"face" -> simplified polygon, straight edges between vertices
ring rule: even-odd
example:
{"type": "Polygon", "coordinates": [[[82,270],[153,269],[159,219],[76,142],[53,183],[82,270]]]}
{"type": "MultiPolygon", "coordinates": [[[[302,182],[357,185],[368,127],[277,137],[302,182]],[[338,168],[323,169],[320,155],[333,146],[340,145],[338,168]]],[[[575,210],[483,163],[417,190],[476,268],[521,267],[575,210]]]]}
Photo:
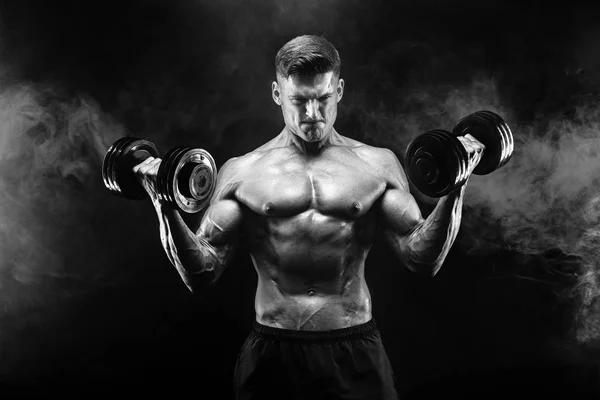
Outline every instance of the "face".
{"type": "Polygon", "coordinates": [[[337,104],[342,98],[344,85],[344,81],[335,76],[333,72],[328,72],[311,77],[294,75],[287,78],[280,78],[272,84],[272,95],[275,103],[281,106],[284,119],[287,129],[292,133],[307,142],[316,142],[322,140],[331,133],[337,114],[337,104]]]}

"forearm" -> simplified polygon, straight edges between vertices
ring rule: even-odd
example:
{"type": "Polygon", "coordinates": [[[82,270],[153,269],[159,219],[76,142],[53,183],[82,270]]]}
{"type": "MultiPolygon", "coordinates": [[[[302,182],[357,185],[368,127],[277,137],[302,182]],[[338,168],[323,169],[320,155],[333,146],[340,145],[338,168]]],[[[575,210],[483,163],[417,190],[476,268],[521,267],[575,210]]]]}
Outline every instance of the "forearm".
{"type": "Polygon", "coordinates": [[[216,280],[222,258],[218,250],[212,246],[200,236],[191,231],[177,210],[165,205],[156,204],[155,207],[159,220],[160,240],[169,260],[175,267],[188,288],[193,291],[193,286],[197,286],[199,280],[213,282],[216,280]]]}
{"type": "Polygon", "coordinates": [[[442,265],[456,238],[460,227],[462,212],[462,207],[465,185],[444,197],[440,198],[436,206],[429,216],[421,223],[416,226],[408,236],[404,248],[406,261],[410,268],[416,272],[422,272],[429,275],[435,275],[442,265]]]}

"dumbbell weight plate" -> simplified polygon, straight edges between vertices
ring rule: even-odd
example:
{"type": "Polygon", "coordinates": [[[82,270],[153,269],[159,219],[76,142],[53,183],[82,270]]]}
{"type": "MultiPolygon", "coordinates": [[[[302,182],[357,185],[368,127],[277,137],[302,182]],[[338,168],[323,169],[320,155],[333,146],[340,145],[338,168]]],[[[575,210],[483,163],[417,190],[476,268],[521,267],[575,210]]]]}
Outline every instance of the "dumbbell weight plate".
{"type": "Polygon", "coordinates": [[[125,137],[116,141],[107,152],[104,158],[102,168],[102,172],[104,184],[113,194],[130,199],[137,200],[145,198],[148,195],[133,173],[133,167],[141,162],[150,156],[154,157],[158,157],[158,151],[155,145],[151,142],[147,140],[130,137],[125,137]]]}
{"type": "Polygon", "coordinates": [[[133,168],[149,157],[158,157],[158,150],[152,142],[143,139],[139,139],[131,142],[124,146],[121,151],[121,156],[115,158],[115,170],[117,178],[116,181],[118,184],[123,196],[129,199],[139,200],[144,199],[148,196],[146,191],[133,173],[133,168]]]}
{"type": "MultiPolygon", "coordinates": [[[[468,177],[468,154],[461,142],[452,134],[446,131],[442,131],[439,134],[443,135],[444,140],[448,148],[446,156],[448,166],[453,165],[456,170],[456,175],[450,190],[456,189],[462,186],[466,181],[468,177]]],[[[449,192],[444,192],[443,195],[445,195],[449,192]]]]}
{"type": "Polygon", "coordinates": [[[501,138],[502,136],[503,144],[502,153],[498,168],[503,166],[509,161],[513,154],[514,150],[514,139],[510,128],[506,122],[498,115],[492,112],[488,111],[481,111],[487,114],[494,119],[498,127],[498,130],[502,133],[501,138]]]}
{"type": "Polygon", "coordinates": [[[169,184],[173,178],[170,174],[170,172],[175,170],[180,155],[189,149],[189,147],[179,146],[168,151],[163,158],[159,167],[157,179],[157,191],[160,200],[174,206],[176,206],[173,190],[171,188],[172,184],[169,184]]]}
{"type": "Polygon", "coordinates": [[[428,132],[412,140],[406,151],[405,162],[408,177],[418,190],[429,196],[436,197],[436,194],[445,191],[450,181],[447,177],[442,177],[444,174],[440,157],[444,157],[442,154],[441,145],[439,137],[432,132],[428,132]]]}
{"type": "Polygon", "coordinates": [[[121,148],[135,138],[125,137],[119,139],[112,144],[105,155],[102,165],[102,175],[104,183],[108,190],[115,194],[120,195],[120,191],[114,177],[114,162],[115,154],[120,153],[121,148]]]}
{"type": "Polygon", "coordinates": [[[214,171],[216,171],[216,165],[210,154],[200,149],[193,149],[196,150],[192,153],[182,156],[182,166],[177,179],[179,192],[186,198],[192,198],[198,201],[203,201],[211,196],[214,190],[214,171]]]}
{"type": "Polygon", "coordinates": [[[462,136],[470,134],[487,147],[486,148],[481,160],[472,173],[479,175],[489,174],[507,163],[511,157],[514,149],[514,142],[512,134],[509,127],[500,116],[490,111],[484,110],[466,116],[460,120],[453,130],[453,134],[457,136],[462,136]]]}
{"type": "Polygon", "coordinates": [[[187,213],[195,213],[205,208],[214,192],[216,184],[217,168],[213,158],[208,152],[202,149],[182,146],[172,149],[164,158],[159,169],[159,179],[160,191],[169,204],[187,213]]]}
{"type": "Polygon", "coordinates": [[[460,141],[452,134],[444,130],[445,139],[447,140],[448,145],[451,145],[451,150],[455,155],[447,155],[450,157],[455,157],[452,159],[457,161],[457,175],[453,187],[457,188],[461,186],[465,183],[468,178],[468,154],[466,150],[460,141]]]}
{"type": "Polygon", "coordinates": [[[419,136],[410,143],[406,151],[405,162],[409,178],[416,188],[424,194],[431,197],[442,197],[463,184],[466,177],[466,152],[456,138],[449,132],[441,130],[433,130],[419,136]]]}

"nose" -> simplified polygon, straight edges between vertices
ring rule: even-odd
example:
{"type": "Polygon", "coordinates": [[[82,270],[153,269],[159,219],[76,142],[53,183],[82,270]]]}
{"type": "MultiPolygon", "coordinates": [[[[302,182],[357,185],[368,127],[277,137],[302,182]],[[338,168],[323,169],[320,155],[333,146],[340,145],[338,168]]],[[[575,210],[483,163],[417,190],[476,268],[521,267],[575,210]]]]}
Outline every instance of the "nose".
{"type": "Polygon", "coordinates": [[[307,116],[309,120],[320,120],[321,114],[320,116],[319,106],[319,102],[315,100],[311,100],[307,102],[306,109],[306,116],[307,116]]]}

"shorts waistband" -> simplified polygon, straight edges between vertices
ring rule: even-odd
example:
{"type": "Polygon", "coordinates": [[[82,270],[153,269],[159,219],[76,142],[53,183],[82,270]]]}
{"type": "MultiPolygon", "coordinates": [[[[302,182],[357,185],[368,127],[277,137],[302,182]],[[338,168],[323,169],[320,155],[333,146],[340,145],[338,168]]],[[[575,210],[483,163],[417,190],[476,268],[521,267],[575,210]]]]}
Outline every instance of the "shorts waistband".
{"type": "Polygon", "coordinates": [[[317,331],[294,330],[277,328],[263,325],[254,321],[253,333],[266,338],[277,339],[317,340],[357,339],[371,335],[378,332],[375,320],[372,319],[365,323],[350,327],[331,330],[317,331]]]}

